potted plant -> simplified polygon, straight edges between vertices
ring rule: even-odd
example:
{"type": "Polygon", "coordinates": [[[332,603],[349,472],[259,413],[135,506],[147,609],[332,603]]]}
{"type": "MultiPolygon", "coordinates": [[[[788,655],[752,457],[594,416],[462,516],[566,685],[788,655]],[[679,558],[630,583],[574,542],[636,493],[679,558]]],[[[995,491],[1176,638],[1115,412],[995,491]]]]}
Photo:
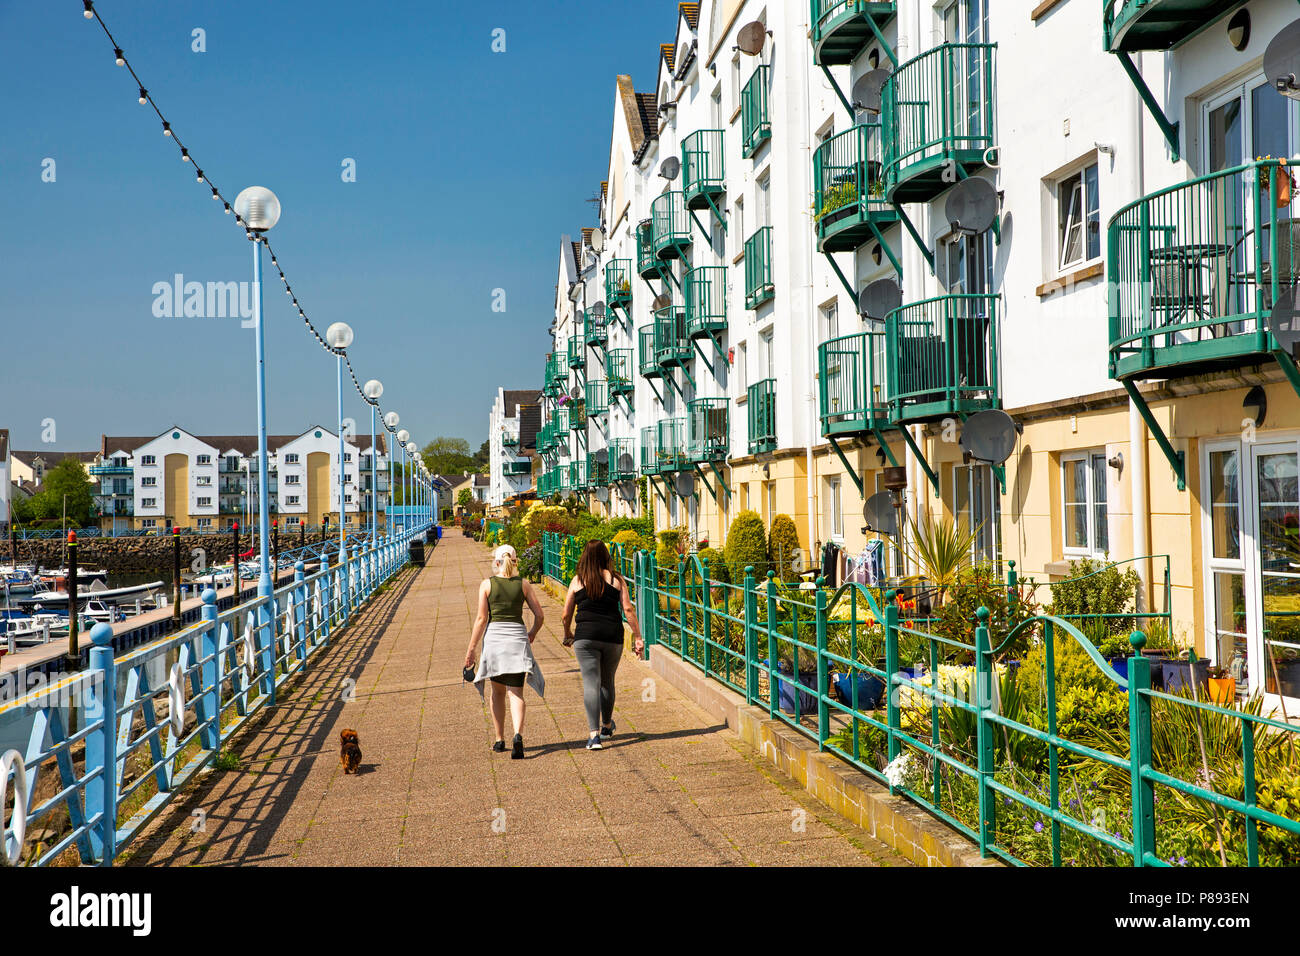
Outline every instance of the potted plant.
{"type": "MultiPolygon", "coordinates": [[[[1278,190],[1276,200],[1276,205],[1279,210],[1290,205],[1293,196],[1297,189],[1297,185],[1294,173],[1287,169],[1287,158],[1281,158],[1277,169],[1278,181],[1278,190]]],[[[1272,180],[1273,167],[1264,166],[1259,169],[1259,190],[1264,196],[1269,193],[1272,180]]],[[[1268,162],[1272,160],[1272,156],[1264,156],[1259,162],[1268,162]]]]}
{"type": "Polygon", "coordinates": [[[1176,657],[1163,660],[1161,664],[1163,690],[1168,693],[1192,692],[1192,683],[1194,679],[1197,688],[1195,692],[1198,697],[1209,697],[1209,665],[1208,660],[1198,658],[1194,659],[1190,651],[1183,651],[1176,657]]]}
{"type": "Polygon", "coordinates": [[[1220,706],[1231,706],[1235,700],[1236,694],[1236,681],[1228,673],[1225,667],[1218,666],[1208,667],[1208,690],[1211,701],[1220,706]]]}

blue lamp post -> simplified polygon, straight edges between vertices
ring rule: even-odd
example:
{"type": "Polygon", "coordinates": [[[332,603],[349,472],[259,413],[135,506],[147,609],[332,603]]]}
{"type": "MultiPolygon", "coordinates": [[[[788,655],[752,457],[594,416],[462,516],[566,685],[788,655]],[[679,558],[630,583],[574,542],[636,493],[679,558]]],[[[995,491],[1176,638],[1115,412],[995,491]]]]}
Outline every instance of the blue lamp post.
{"type": "Polygon", "coordinates": [[[327,343],[336,354],[337,380],[337,406],[339,433],[339,472],[338,477],[339,539],[340,543],[339,564],[343,566],[346,581],[347,550],[346,545],[346,457],[342,399],[343,391],[343,359],[354,338],[353,330],[345,322],[333,323],[327,330],[326,336],[327,343]]]}
{"type": "Polygon", "coordinates": [[[384,424],[389,436],[386,442],[387,448],[387,457],[389,485],[388,483],[386,510],[385,537],[389,537],[392,533],[393,481],[394,450],[393,443],[397,427],[400,422],[400,416],[395,412],[388,412],[384,418],[384,424]]]}
{"type": "MultiPolygon", "coordinates": [[[[415,454],[419,451],[415,441],[407,441],[405,445],[408,482],[406,493],[413,508],[417,492],[415,480],[415,454]]],[[[412,515],[411,511],[403,513],[408,523],[404,526],[409,530],[409,520],[412,515]]],[[[414,513],[419,513],[417,508],[414,513]]]]}
{"type": "Polygon", "coordinates": [[[404,535],[408,529],[407,512],[410,502],[407,484],[407,452],[406,448],[410,435],[407,430],[403,429],[397,432],[397,438],[402,454],[402,470],[400,475],[402,486],[402,528],[404,535]]]}
{"type": "Polygon", "coordinates": [[[370,380],[363,387],[363,394],[371,409],[370,484],[370,537],[372,547],[377,540],[377,503],[376,418],[378,402],[383,393],[383,384],[377,380],[370,380]]]}

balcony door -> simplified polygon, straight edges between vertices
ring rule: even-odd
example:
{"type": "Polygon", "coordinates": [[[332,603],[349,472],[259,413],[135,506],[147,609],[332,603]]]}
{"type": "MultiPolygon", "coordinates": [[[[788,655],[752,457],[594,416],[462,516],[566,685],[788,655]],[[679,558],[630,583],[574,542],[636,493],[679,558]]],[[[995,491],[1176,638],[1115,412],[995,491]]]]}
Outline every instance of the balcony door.
{"type": "MultiPolygon", "coordinates": [[[[961,68],[954,80],[958,87],[954,92],[953,104],[964,104],[965,118],[965,135],[971,137],[983,136],[988,131],[982,130],[983,116],[982,104],[987,77],[984,76],[985,60],[980,50],[968,49],[958,59],[961,68]]],[[[954,0],[940,8],[943,42],[957,44],[980,44],[988,42],[988,0],[954,0]]]]}

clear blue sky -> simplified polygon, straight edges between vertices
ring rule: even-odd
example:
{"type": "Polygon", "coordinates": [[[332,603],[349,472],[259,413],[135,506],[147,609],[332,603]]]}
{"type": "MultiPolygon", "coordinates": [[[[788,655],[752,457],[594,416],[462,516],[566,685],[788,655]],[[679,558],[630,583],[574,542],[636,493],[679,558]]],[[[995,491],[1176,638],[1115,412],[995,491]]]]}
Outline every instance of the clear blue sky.
{"type": "MultiPolygon", "coordinates": [[[[605,175],[616,73],[629,72],[640,90],[653,87],[657,43],[672,40],[677,7],[673,1],[501,0],[490,3],[220,0],[98,0],[96,6],[183,141],[224,193],[257,183],[275,190],[285,210],[271,237],[292,285],[318,328],[347,320],[358,336],[350,353],[358,376],[385,382],[384,407],[397,410],[420,444],[444,433],[482,442],[495,388],[539,387],[552,305],[560,235],[594,223],[592,197],[605,175]],[[191,30],[205,29],[207,53],[191,52],[191,30]],[[356,160],[357,182],[341,181],[341,162],[356,160]],[[506,313],[491,310],[495,288],[507,290],[506,313]],[[495,28],[506,30],[506,53],[490,49],[495,28]]],[[[187,281],[242,281],[251,277],[251,246],[178,155],[95,22],[83,19],[80,0],[0,0],[0,33],[6,37],[0,115],[0,421],[17,448],[39,447],[43,418],[57,422],[57,449],[95,448],[102,433],[146,435],[177,423],[199,434],[251,433],[255,428],[253,333],[235,319],[155,318],[153,285],[181,273],[187,281]],[[55,182],[42,182],[44,159],[55,160],[55,182]]],[[[292,432],[335,419],[334,359],[315,345],[267,263],[268,413],[272,432],[292,432]]],[[[369,427],[364,403],[349,390],[344,412],[369,427]]]]}

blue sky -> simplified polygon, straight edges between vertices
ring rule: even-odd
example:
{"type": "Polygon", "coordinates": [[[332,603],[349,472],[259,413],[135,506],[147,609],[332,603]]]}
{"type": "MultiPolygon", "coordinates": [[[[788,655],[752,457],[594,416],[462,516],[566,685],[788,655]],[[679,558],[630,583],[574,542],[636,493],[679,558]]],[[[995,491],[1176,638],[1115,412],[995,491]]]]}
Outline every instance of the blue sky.
{"type": "MultiPolygon", "coordinates": [[[[295,290],[318,329],[346,320],[357,333],[350,355],[359,377],[383,380],[385,409],[397,410],[420,444],[444,433],[482,442],[495,388],[539,386],[552,306],[560,235],[593,223],[592,197],[605,174],[616,73],[628,72],[640,90],[652,87],[657,44],[674,36],[675,2],[611,2],[501,0],[491,3],[208,0],[98,0],[96,7],[193,156],[225,194],[256,183],[275,190],[285,210],[270,238],[295,290]],[[506,289],[506,313],[492,312],[493,289],[506,289]],[[206,31],[206,53],[191,51],[194,28],[206,31]],[[343,159],[356,161],[356,183],[342,182],[343,159]],[[490,49],[496,28],[505,29],[506,53],[490,49]]],[[[250,280],[252,247],[168,140],[97,24],[83,18],[80,0],[0,0],[0,34],[6,36],[0,129],[0,419],[17,448],[40,447],[43,419],[55,420],[58,449],[97,448],[101,433],[146,435],[178,423],[199,434],[251,433],[256,425],[252,332],[232,318],[157,318],[153,286],[178,274],[202,283],[250,280]],[[52,158],[55,181],[41,179],[52,158]]],[[[269,422],[272,432],[292,432],[335,419],[334,359],[315,345],[268,263],[265,285],[269,422]]],[[[369,412],[348,385],[344,411],[366,429],[369,412]]]]}

